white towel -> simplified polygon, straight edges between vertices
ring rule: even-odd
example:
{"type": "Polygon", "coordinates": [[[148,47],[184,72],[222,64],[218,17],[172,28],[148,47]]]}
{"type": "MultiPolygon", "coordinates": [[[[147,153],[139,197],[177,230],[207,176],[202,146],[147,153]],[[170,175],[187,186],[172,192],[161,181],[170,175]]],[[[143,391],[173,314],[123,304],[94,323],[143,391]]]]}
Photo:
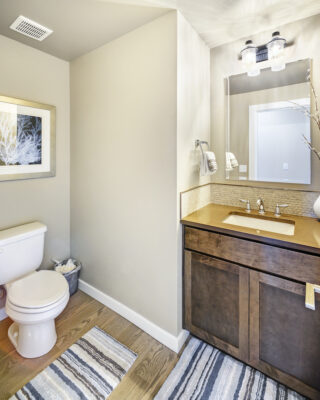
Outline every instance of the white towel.
{"type": "Polygon", "coordinates": [[[231,171],[235,169],[235,168],[239,166],[238,162],[234,154],[230,152],[226,152],[226,171],[231,171]]]}
{"type": "Polygon", "coordinates": [[[216,173],[218,168],[215,155],[214,152],[208,151],[201,153],[200,171],[200,175],[203,176],[207,176],[216,173]]]}

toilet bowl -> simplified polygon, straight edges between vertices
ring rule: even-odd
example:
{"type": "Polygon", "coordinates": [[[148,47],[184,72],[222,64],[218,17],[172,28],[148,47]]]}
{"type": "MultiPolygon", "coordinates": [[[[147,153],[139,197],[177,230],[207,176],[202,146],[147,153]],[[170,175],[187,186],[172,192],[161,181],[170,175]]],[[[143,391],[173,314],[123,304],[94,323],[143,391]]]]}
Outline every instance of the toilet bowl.
{"type": "Polygon", "coordinates": [[[19,354],[26,358],[34,358],[46,354],[54,345],[57,339],[54,320],[63,310],[67,304],[69,299],[69,288],[66,280],[60,273],[53,271],[41,271],[34,272],[6,286],[7,294],[6,310],[7,314],[14,322],[10,327],[8,333],[9,339],[15,347],[19,354]]]}
{"type": "Polygon", "coordinates": [[[7,314],[15,322],[9,327],[8,334],[9,338],[19,354],[27,358],[39,357],[49,352],[56,342],[57,338],[54,319],[65,309],[69,299],[69,286],[64,276],[57,272],[44,270],[36,272],[43,259],[44,235],[46,228],[43,224],[37,222],[5,230],[0,232],[0,285],[4,283],[7,291],[6,310],[7,314]]]}

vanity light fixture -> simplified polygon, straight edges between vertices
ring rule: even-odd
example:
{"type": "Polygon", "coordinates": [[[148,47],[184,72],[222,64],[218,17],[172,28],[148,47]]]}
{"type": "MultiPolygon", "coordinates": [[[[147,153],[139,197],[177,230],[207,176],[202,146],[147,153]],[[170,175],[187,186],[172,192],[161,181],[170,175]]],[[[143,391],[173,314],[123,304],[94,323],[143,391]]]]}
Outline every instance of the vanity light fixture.
{"type": "Polygon", "coordinates": [[[283,37],[280,36],[280,32],[278,31],[274,31],[276,32],[273,32],[271,41],[267,43],[268,54],[268,58],[271,62],[271,70],[274,72],[280,71],[285,69],[284,52],[286,41],[283,37]]]}
{"type": "Polygon", "coordinates": [[[253,44],[252,40],[247,40],[245,43],[245,48],[241,51],[240,55],[241,53],[242,62],[247,73],[249,77],[253,77],[258,75],[260,74],[260,70],[257,65],[256,54],[257,56],[257,50],[258,48],[253,44]]]}
{"type": "Polygon", "coordinates": [[[270,60],[271,70],[275,72],[280,71],[285,69],[284,52],[284,48],[293,44],[293,42],[287,43],[286,39],[280,36],[280,31],[275,31],[272,35],[272,39],[268,43],[261,45],[257,46],[253,44],[252,40],[247,40],[245,43],[245,47],[241,50],[239,59],[241,59],[244,67],[249,77],[253,77],[260,74],[260,69],[257,64],[264,61],[270,60]]]}

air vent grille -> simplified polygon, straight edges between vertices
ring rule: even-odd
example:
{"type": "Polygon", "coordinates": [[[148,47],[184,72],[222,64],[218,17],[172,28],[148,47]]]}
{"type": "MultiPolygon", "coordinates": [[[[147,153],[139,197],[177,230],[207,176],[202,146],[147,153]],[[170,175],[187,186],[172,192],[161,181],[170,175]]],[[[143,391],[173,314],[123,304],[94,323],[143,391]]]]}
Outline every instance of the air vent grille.
{"type": "Polygon", "coordinates": [[[19,16],[11,25],[10,27],[11,29],[24,35],[37,40],[40,41],[44,40],[47,37],[53,32],[52,30],[42,25],[23,16],[19,16]]]}

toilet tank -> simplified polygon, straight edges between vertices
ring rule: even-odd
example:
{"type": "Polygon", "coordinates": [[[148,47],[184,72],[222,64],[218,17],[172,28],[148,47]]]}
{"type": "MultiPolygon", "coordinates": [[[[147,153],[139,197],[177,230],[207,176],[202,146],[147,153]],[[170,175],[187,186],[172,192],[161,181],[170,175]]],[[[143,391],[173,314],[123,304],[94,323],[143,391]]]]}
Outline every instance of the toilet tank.
{"type": "Polygon", "coordinates": [[[31,223],[4,230],[0,231],[0,285],[4,284],[17,279],[22,276],[37,269],[41,264],[43,258],[44,246],[44,238],[47,228],[43,223],[38,222],[31,223]]]}

